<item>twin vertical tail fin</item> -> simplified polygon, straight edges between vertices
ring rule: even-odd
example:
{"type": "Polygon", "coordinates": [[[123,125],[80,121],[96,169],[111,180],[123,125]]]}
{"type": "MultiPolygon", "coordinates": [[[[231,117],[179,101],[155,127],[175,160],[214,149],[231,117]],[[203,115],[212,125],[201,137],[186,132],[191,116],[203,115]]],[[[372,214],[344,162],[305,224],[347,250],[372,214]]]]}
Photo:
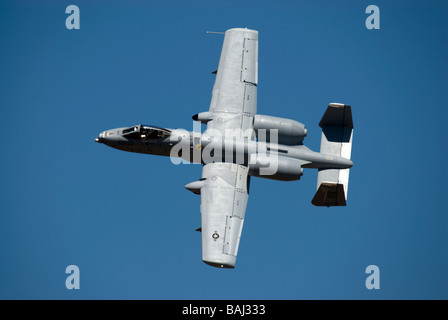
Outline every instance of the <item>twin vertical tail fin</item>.
{"type": "MultiPolygon", "coordinates": [[[[351,106],[337,103],[330,103],[319,124],[322,129],[321,149],[321,153],[350,159],[351,154],[353,131],[353,123],[352,119],[351,106]]],[[[347,194],[348,189],[349,169],[319,169],[318,173],[317,190],[315,195],[312,200],[312,204],[316,206],[346,206],[347,194]]]]}

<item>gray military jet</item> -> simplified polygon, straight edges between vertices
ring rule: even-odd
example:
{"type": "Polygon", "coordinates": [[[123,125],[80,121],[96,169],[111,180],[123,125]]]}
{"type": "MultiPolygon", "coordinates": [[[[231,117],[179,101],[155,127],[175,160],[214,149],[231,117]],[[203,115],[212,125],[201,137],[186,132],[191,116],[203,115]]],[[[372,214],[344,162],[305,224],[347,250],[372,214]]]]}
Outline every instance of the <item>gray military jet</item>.
{"type": "Polygon", "coordinates": [[[330,103],[319,124],[322,129],[321,147],[320,152],[313,152],[302,143],[307,133],[305,125],[293,120],[257,114],[258,52],[258,31],[242,28],[226,30],[220,59],[213,91],[209,110],[193,116],[193,120],[206,124],[207,128],[204,133],[175,129],[169,129],[146,125],[139,125],[103,131],[95,141],[117,149],[132,152],[169,156],[171,159],[184,160],[203,164],[201,179],[185,186],[188,190],[201,195],[201,227],[197,230],[202,232],[202,260],[212,266],[222,268],[234,268],[241,236],[249,192],[250,177],[258,177],[284,181],[300,180],[304,168],[318,169],[317,190],[311,202],[316,206],[346,206],[349,171],[354,162],[350,161],[353,132],[351,106],[338,103],[330,103]]]}

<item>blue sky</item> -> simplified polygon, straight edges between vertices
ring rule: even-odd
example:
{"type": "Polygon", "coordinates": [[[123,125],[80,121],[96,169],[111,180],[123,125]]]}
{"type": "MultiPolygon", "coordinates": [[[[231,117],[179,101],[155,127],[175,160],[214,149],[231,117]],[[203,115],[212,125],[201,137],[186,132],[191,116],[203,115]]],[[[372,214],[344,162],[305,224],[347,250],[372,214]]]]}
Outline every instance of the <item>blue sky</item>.
{"type": "Polygon", "coordinates": [[[448,4],[444,1],[228,1],[0,1],[0,123],[2,131],[0,206],[0,299],[448,299],[448,214],[446,104],[448,97],[448,4]],[[201,176],[201,165],[173,165],[169,158],[121,152],[93,142],[102,130],[142,123],[192,130],[192,115],[208,109],[223,38],[219,35],[206,35],[205,30],[222,31],[236,26],[259,30],[259,64],[258,113],[289,118],[305,123],[309,133],[304,144],[318,152],[321,134],[318,124],[329,102],[340,102],[352,105],[355,128],[347,208],[320,208],[310,205],[316,188],[317,172],[307,169],[300,181],[290,183],[253,178],[236,270],[224,270],[208,267],[201,260],[200,219],[200,198],[183,187],[201,176]],[[65,289],[65,267],[74,264],[81,269],[81,290],[65,289]],[[79,6],[81,13],[81,30],[67,30],[65,8],[72,3],[79,6]],[[365,8],[372,3],[380,7],[380,30],[367,30],[365,8]],[[367,265],[380,267],[381,290],[366,290],[367,265]]]}

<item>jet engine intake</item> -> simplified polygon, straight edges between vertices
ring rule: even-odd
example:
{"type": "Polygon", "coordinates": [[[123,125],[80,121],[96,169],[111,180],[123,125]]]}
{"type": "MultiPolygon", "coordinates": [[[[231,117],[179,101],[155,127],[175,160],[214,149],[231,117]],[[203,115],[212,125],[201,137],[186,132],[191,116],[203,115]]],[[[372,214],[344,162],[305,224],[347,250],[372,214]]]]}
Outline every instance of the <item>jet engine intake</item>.
{"type": "Polygon", "coordinates": [[[249,174],[253,176],[275,180],[286,181],[290,181],[299,180],[303,174],[303,169],[301,166],[301,161],[292,158],[281,156],[272,153],[268,155],[254,154],[250,155],[249,162],[249,174]]]}
{"type": "Polygon", "coordinates": [[[272,142],[285,145],[297,145],[302,144],[304,138],[307,134],[307,130],[303,124],[294,120],[263,115],[254,115],[254,125],[253,127],[256,133],[258,141],[272,142]],[[275,135],[277,135],[277,142],[275,135]]]}

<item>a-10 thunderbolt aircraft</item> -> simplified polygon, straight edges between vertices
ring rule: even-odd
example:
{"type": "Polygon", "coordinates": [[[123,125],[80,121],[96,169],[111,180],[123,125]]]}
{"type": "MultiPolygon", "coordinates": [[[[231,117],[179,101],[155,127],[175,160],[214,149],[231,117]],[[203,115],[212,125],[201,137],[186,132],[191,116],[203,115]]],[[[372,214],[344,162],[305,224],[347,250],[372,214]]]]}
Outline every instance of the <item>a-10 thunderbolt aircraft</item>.
{"type": "Polygon", "coordinates": [[[250,176],[285,181],[299,180],[303,173],[304,167],[318,169],[317,190],[311,204],[318,206],[346,206],[349,170],[354,163],[350,160],[353,128],[351,106],[338,103],[330,103],[319,124],[322,129],[321,147],[320,152],[314,152],[302,144],[307,132],[304,125],[294,120],[257,114],[258,52],[258,31],[245,28],[236,28],[226,30],[218,69],[214,72],[216,76],[209,110],[194,115],[193,119],[207,125],[207,129],[203,133],[178,129],[169,129],[146,125],[139,125],[103,131],[95,141],[117,149],[132,152],[169,156],[177,160],[185,159],[191,162],[202,163],[202,176],[199,180],[185,185],[187,189],[201,196],[201,227],[197,230],[202,232],[202,260],[213,267],[234,269],[242,230],[249,193],[250,176]]]}

